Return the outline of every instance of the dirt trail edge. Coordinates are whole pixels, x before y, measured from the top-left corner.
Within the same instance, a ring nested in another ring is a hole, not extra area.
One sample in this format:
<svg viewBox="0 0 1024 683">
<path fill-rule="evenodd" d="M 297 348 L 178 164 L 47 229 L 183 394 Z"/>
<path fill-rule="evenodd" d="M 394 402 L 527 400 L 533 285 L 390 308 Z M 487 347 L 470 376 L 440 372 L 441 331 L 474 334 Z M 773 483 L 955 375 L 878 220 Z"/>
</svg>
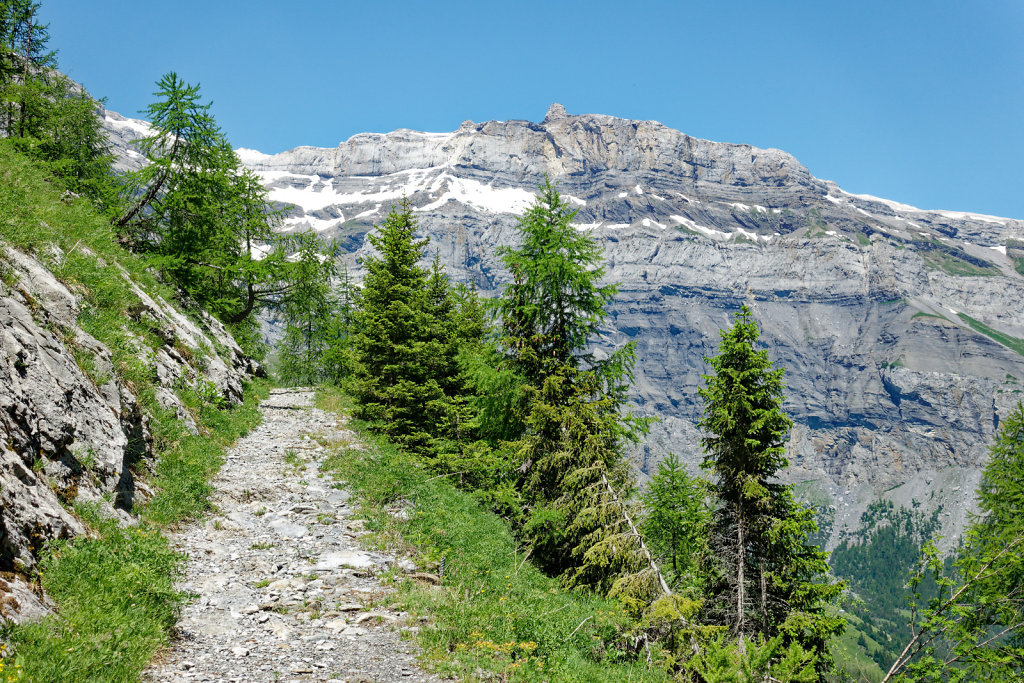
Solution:
<svg viewBox="0 0 1024 683">
<path fill-rule="evenodd" d="M 185 681 L 441 681 L 417 667 L 414 645 L 401 639 L 397 630 L 409 616 L 395 609 L 365 608 L 370 601 L 387 606 L 388 589 L 374 577 L 396 562 L 405 570 L 414 569 L 403 560 L 360 548 L 361 522 L 351 518 L 350 493 L 333 487 L 330 476 L 321 477 L 317 466 L 329 454 L 312 435 L 336 441 L 352 441 L 356 436 L 344 427 L 344 419 L 313 408 L 313 391 L 276 388 L 261 406 L 264 421 L 231 449 L 214 485 L 216 512 L 201 526 L 192 525 L 171 536 L 172 543 L 189 557 L 186 574 L 178 587 L 195 596 L 183 609 L 173 646 L 144 675 L 145 681 Z"/>
</svg>

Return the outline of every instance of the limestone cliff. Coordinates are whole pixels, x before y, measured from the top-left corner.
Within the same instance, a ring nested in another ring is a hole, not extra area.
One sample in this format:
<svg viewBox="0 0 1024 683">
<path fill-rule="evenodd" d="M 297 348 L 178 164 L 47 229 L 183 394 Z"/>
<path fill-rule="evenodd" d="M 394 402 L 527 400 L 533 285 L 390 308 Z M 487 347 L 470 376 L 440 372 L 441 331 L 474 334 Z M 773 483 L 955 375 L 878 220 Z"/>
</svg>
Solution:
<svg viewBox="0 0 1024 683">
<path fill-rule="evenodd" d="M 288 209 L 284 230 L 311 228 L 342 241 L 356 263 L 369 247 L 363 237 L 400 197 L 407 196 L 454 279 L 476 282 L 484 293 L 496 293 L 507 279 L 495 247 L 515 242 L 514 222 L 547 174 L 578 210 L 577 227 L 591 232 L 604 246 L 609 280 L 621 283 L 601 345 L 638 344 L 636 405 L 662 419 L 636 457 L 640 471 L 648 473 L 668 449 L 699 462 L 697 422 L 701 408 L 696 391 L 722 329 L 742 302 L 753 307 L 773 359 L 786 368 L 788 408 L 797 423 L 790 442 L 790 477 L 807 497 L 835 508 L 834 533 L 857 520 L 865 504 L 880 494 L 943 509 L 944 529 L 954 535 L 960 528 L 1000 415 L 1020 398 L 1024 372 L 1024 280 L 1019 273 L 1024 221 L 959 212 L 923 210 L 888 200 L 848 193 L 816 177 L 785 151 L 696 139 L 652 121 L 633 121 L 598 115 L 570 115 L 554 104 L 542 122 L 515 121 L 465 122 L 453 133 L 396 132 L 356 135 L 332 149 L 301 147 L 274 155 L 239 149 L 241 159 L 261 175 L 275 199 Z M 115 118 L 107 124 L 122 141 L 138 134 L 139 122 Z"/>
</svg>

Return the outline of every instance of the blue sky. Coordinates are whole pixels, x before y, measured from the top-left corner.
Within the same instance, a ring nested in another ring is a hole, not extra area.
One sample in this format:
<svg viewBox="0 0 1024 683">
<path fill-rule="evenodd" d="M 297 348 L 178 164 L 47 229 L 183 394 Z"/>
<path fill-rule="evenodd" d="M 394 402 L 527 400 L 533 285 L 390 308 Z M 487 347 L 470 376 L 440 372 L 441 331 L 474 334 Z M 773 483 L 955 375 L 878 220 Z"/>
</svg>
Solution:
<svg viewBox="0 0 1024 683">
<path fill-rule="evenodd" d="M 152 100 L 153 83 L 168 70 L 201 87 L 232 144 L 272 153 L 300 145 L 332 146 L 356 133 L 405 129 L 452 131 L 464 120 L 516 119 L 541 120 L 550 102 L 560 101 L 570 113 L 601 113 L 636 119 L 653 119 L 697 137 L 783 149 L 795 155 L 816 176 L 836 181 L 849 192 L 869 193 L 926 208 L 943 208 L 1024 218 L 1024 1 L 873 1 L 654 2 L 646 1 L 452 2 L 197 0 L 156 3 L 140 0 L 40 0 L 62 68 L 115 110 L 133 117 Z"/>
</svg>

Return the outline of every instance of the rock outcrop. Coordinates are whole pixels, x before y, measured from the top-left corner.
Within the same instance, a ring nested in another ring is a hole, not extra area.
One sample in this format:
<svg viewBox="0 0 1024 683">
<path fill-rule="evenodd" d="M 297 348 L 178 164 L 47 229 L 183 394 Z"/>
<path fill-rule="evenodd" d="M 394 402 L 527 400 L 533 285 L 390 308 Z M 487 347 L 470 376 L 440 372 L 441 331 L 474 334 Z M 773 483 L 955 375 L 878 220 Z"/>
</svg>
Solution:
<svg viewBox="0 0 1024 683">
<path fill-rule="evenodd" d="M 1022 396 L 1024 359 L 1024 279 L 1014 268 L 1024 259 L 1024 221 L 952 211 L 929 211 L 874 197 L 847 193 L 831 182 L 818 179 L 784 151 L 695 139 L 656 122 L 571 114 L 554 104 L 541 123 L 514 121 L 466 122 L 452 133 L 395 132 L 357 135 L 331 149 L 304 147 L 273 155 L 238 149 L 241 160 L 261 175 L 275 200 L 288 209 L 283 230 L 312 229 L 341 241 L 356 264 L 369 247 L 364 237 L 396 201 L 407 196 L 454 279 L 475 282 L 484 293 L 496 293 L 508 279 L 495 248 L 516 242 L 516 215 L 526 207 L 546 174 L 578 212 L 575 221 L 604 245 L 609 280 L 621 283 L 601 345 L 638 344 L 636 405 L 661 420 L 636 456 L 640 471 L 648 474 L 668 449 L 699 462 L 698 387 L 721 330 L 742 302 L 753 307 L 772 357 L 787 369 L 788 408 L 797 423 L 790 444 L 790 479 L 835 507 L 835 533 L 856 522 L 866 503 L 881 495 L 943 509 L 944 530 L 952 539 L 961 527 L 1000 415 Z M 122 134 L 141 125 L 120 122 L 115 127 Z"/>
<path fill-rule="evenodd" d="M 45 542 L 81 534 L 86 530 L 71 511 L 72 503 L 92 501 L 131 524 L 131 509 L 138 495 L 149 491 L 134 475 L 150 467 L 154 456 L 149 414 L 141 407 L 136 387 L 114 366 L 111 351 L 80 327 L 81 304 L 79 295 L 60 282 L 40 260 L 0 244 L 0 425 L 0 574 L 9 577 L 8 587 L 17 583 L 14 574 L 31 576 Z M 138 298 L 132 314 L 146 321 L 163 342 L 154 346 L 135 339 L 138 358 L 152 375 L 157 387 L 157 401 L 195 429 L 195 423 L 174 390 L 188 385 L 218 394 L 228 404 L 242 400 L 242 382 L 257 369 L 218 322 L 208 317 L 188 318 L 166 301 L 145 292 L 122 270 L 123 288 Z M 55 252 L 49 255 L 58 260 L 65 255 Z"/>
</svg>

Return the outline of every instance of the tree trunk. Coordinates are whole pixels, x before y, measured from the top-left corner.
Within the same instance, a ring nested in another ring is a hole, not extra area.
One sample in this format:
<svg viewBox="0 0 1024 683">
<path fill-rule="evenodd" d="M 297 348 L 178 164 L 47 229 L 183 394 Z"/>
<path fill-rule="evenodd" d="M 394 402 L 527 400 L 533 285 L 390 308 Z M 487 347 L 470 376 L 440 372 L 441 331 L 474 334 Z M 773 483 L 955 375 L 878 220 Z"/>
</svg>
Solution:
<svg viewBox="0 0 1024 683">
<path fill-rule="evenodd" d="M 251 282 L 246 285 L 247 291 L 247 298 L 246 303 L 242 310 L 229 318 L 228 323 L 235 324 L 242 322 L 251 313 L 255 306 L 256 296 L 256 292 L 253 284 Z"/>
<path fill-rule="evenodd" d="M 737 526 L 737 604 L 736 631 L 739 635 L 741 639 L 745 629 L 745 541 L 744 517 L 743 519 L 742 509 L 738 515 Z"/>
</svg>

